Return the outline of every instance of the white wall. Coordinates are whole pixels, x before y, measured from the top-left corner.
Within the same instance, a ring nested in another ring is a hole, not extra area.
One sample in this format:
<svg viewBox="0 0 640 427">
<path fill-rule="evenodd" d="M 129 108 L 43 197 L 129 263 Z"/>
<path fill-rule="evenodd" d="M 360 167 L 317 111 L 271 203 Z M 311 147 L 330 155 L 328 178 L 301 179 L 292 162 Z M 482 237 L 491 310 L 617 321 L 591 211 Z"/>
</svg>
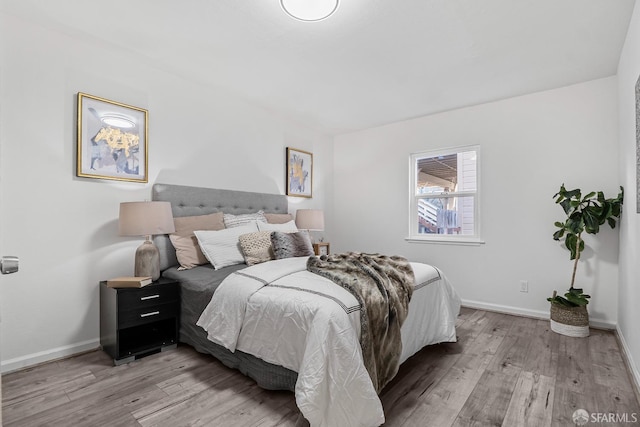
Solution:
<svg viewBox="0 0 640 427">
<path fill-rule="evenodd" d="M 412 260 L 434 264 L 442 269 L 467 303 L 477 306 L 548 317 L 549 306 L 546 299 L 554 289 L 563 291 L 569 287 L 572 266 L 568 251 L 552 239 L 555 221 L 564 219 L 562 208 L 554 203 L 553 196 L 563 182 L 570 188 L 580 187 L 586 191 L 603 190 L 608 197 L 615 197 L 618 189 L 617 115 L 616 78 L 612 77 L 577 85 L 415 119 L 337 137 L 334 146 L 334 211 L 329 226 L 332 230 L 332 250 L 355 250 L 402 254 Z M 409 243 L 404 240 L 408 233 L 408 159 L 411 152 L 472 144 L 481 145 L 481 223 L 485 245 L 473 246 Z M 586 236 L 587 247 L 578 271 L 577 285 L 584 287 L 594 297 L 589 307 L 592 320 L 597 324 L 613 326 L 617 320 L 618 232 L 607 228 L 597 236 Z M 519 293 L 519 280 L 529 280 L 529 293 Z"/>
<path fill-rule="evenodd" d="M 566 289 L 572 271 L 567 252 L 552 240 L 553 222 L 563 217 L 551 198 L 561 183 L 590 190 L 601 189 L 613 197 L 618 187 L 617 118 L 617 80 L 612 78 L 440 114 L 337 137 L 333 146 L 329 137 L 261 109 L 218 88 L 187 81 L 114 46 L 56 32 L 3 14 L 0 32 L 0 202 L 1 253 L 21 256 L 21 273 L 0 278 L 2 370 L 12 369 L 99 345 L 98 281 L 133 271 L 133 254 L 140 241 L 117 236 L 118 203 L 149 198 L 152 183 L 159 182 L 278 193 L 284 193 L 284 149 L 291 146 L 314 152 L 314 199 L 290 198 L 290 211 L 303 207 L 324 207 L 327 211 L 327 236 L 333 252 L 350 249 L 396 253 L 440 266 L 467 302 L 542 316 L 549 310 L 545 299 L 553 289 Z M 408 156 L 410 152 L 468 144 L 482 145 L 482 223 L 485 245 L 475 247 L 407 243 Z M 620 326 L 636 359 L 640 361 L 640 340 L 629 332 L 639 318 L 630 301 L 638 301 L 635 265 L 639 229 L 632 201 L 635 179 L 635 144 L 630 92 L 640 69 L 638 53 L 638 15 L 636 11 L 620 69 L 620 116 L 622 178 L 628 197 L 623 225 L 620 298 L 617 287 L 618 233 L 607 230 L 590 240 L 579 273 L 580 283 L 592 293 L 591 315 L 598 323 L 615 324 L 620 299 Z M 150 181 L 148 185 L 75 178 L 75 96 L 80 91 L 150 109 Z M 518 292 L 520 279 L 530 280 L 530 293 Z M 572 160 L 575 151 L 580 152 L 580 161 Z"/>
<path fill-rule="evenodd" d="M 632 370 L 636 379 L 636 383 L 640 385 L 640 335 L 637 328 L 640 323 L 640 311 L 637 306 L 640 301 L 640 289 L 638 281 L 640 270 L 638 262 L 640 251 L 640 215 L 636 212 L 637 176 L 636 149 L 636 120 L 640 120 L 636 115 L 635 86 L 640 74 L 640 7 L 636 5 L 621 56 L 618 71 L 619 120 L 620 165 L 620 178 L 627 190 L 621 226 L 620 253 L 619 267 L 620 271 L 618 330 L 628 355 L 631 360 Z"/>
<path fill-rule="evenodd" d="M 133 273 L 133 257 L 140 240 L 117 236 L 117 221 L 119 202 L 149 199 L 151 184 L 158 182 L 285 194 L 285 147 L 290 146 L 314 152 L 314 198 L 310 199 L 290 198 L 290 211 L 300 207 L 325 207 L 325 188 L 331 185 L 331 177 L 322 172 L 332 159 L 331 138 L 251 105 L 219 88 L 207 87 L 170 74 L 124 50 L 82 37 L 67 35 L 2 14 L 1 76 L 0 145 L 1 246 L 4 253 L 21 256 L 21 273 L 0 278 L 2 365 L 4 371 L 97 346 L 99 338 L 99 303 L 98 282 L 114 276 Z M 149 109 L 149 184 L 123 183 L 75 177 L 75 158 L 76 94 L 80 91 Z"/>
</svg>

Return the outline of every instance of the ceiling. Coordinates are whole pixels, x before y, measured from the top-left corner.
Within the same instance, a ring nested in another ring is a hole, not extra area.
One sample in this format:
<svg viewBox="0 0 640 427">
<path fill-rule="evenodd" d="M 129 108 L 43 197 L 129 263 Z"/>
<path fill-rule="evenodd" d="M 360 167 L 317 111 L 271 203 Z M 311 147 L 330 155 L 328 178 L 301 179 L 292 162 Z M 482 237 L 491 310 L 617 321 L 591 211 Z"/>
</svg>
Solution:
<svg viewBox="0 0 640 427">
<path fill-rule="evenodd" d="M 111 0 L 107 2 L 80 0 L 1 0 L 2 11 L 71 35 L 131 51 L 158 67 L 202 84 L 220 87 L 265 108 L 331 135 L 354 131 L 421 116 L 614 75 L 634 5 L 634 0 L 343 0 L 337 12 L 327 20 L 316 22 L 295 21 L 283 12 L 277 0 Z"/>
</svg>

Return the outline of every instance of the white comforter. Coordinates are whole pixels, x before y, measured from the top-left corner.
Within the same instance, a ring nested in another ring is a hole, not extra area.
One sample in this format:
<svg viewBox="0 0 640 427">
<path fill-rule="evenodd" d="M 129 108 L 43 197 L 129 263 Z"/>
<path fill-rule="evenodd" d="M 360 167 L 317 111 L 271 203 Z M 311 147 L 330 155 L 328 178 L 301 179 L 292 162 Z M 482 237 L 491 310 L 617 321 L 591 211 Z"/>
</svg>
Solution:
<svg viewBox="0 0 640 427">
<path fill-rule="evenodd" d="M 227 277 L 218 288 L 197 323 L 207 331 L 208 338 L 232 351 L 239 350 L 298 372 L 295 395 L 298 408 L 313 427 L 358 426 L 380 426 L 385 420 L 382 406 L 362 360 L 359 338 L 360 330 L 360 308 L 355 298 L 347 291 L 329 280 L 307 271 L 306 264 L 307 257 L 278 260 L 255 265 L 236 272 Z M 455 341 L 455 322 L 460 306 L 460 299 L 448 282 L 436 268 L 425 264 L 411 263 L 416 277 L 416 285 L 409 307 L 409 314 L 401 330 L 403 345 L 401 363 L 426 345 L 446 341 Z"/>
</svg>

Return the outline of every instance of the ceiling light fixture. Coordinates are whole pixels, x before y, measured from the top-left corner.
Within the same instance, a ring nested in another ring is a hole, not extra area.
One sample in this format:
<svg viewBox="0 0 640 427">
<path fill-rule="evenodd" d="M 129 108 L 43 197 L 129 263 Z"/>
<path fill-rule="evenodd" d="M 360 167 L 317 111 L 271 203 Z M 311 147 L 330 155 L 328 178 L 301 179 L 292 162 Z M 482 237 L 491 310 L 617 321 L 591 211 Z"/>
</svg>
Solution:
<svg viewBox="0 0 640 427">
<path fill-rule="evenodd" d="M 280 0 L 280 4 L 285 12 L 292 17 L 298 20 L 305 21 L 319 21 L 327 18 L 333 14 L 337 9 L 339 4 L 339 0 Z"/>
<path fill-rule="evenodd" d="M 109 113 L 102 116 L 101 119 L 104 124 L 111 126 L 125 129 L 129 129 L 135 127 L 136 125 L 134 121 L 127 117 L 122 115 Z"/>
</svg>

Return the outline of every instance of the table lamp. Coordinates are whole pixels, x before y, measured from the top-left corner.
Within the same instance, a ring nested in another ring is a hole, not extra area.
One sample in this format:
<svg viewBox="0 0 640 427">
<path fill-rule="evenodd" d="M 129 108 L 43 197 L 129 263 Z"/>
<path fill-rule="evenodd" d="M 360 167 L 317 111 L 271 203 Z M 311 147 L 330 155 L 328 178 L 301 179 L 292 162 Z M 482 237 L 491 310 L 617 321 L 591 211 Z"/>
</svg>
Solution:
<svg viewBox="0 0 640 427">
<path fill-rule="evenodd" d="M 322 210 L 316 209 L 300 209 L 296 211 L 296 216 L 295 220 L 296 226 L 300 229 L 305 229 L 309 231 L 324 231 L 324 214 Z"/>
<path fill-rule="evenodd" d="M 151 239 L 152 235 L 171 233 L 175 231 L 171 206 L 170 202 L 124 202 L 120 204 L 119 221 L 119 235 L 124 236 L 145 236 L 145 242 L 136 250 L 134 275 L 137 277 L 150 276 L 154 282 L 160 277 L 159 251 Z"/>
</svg>

